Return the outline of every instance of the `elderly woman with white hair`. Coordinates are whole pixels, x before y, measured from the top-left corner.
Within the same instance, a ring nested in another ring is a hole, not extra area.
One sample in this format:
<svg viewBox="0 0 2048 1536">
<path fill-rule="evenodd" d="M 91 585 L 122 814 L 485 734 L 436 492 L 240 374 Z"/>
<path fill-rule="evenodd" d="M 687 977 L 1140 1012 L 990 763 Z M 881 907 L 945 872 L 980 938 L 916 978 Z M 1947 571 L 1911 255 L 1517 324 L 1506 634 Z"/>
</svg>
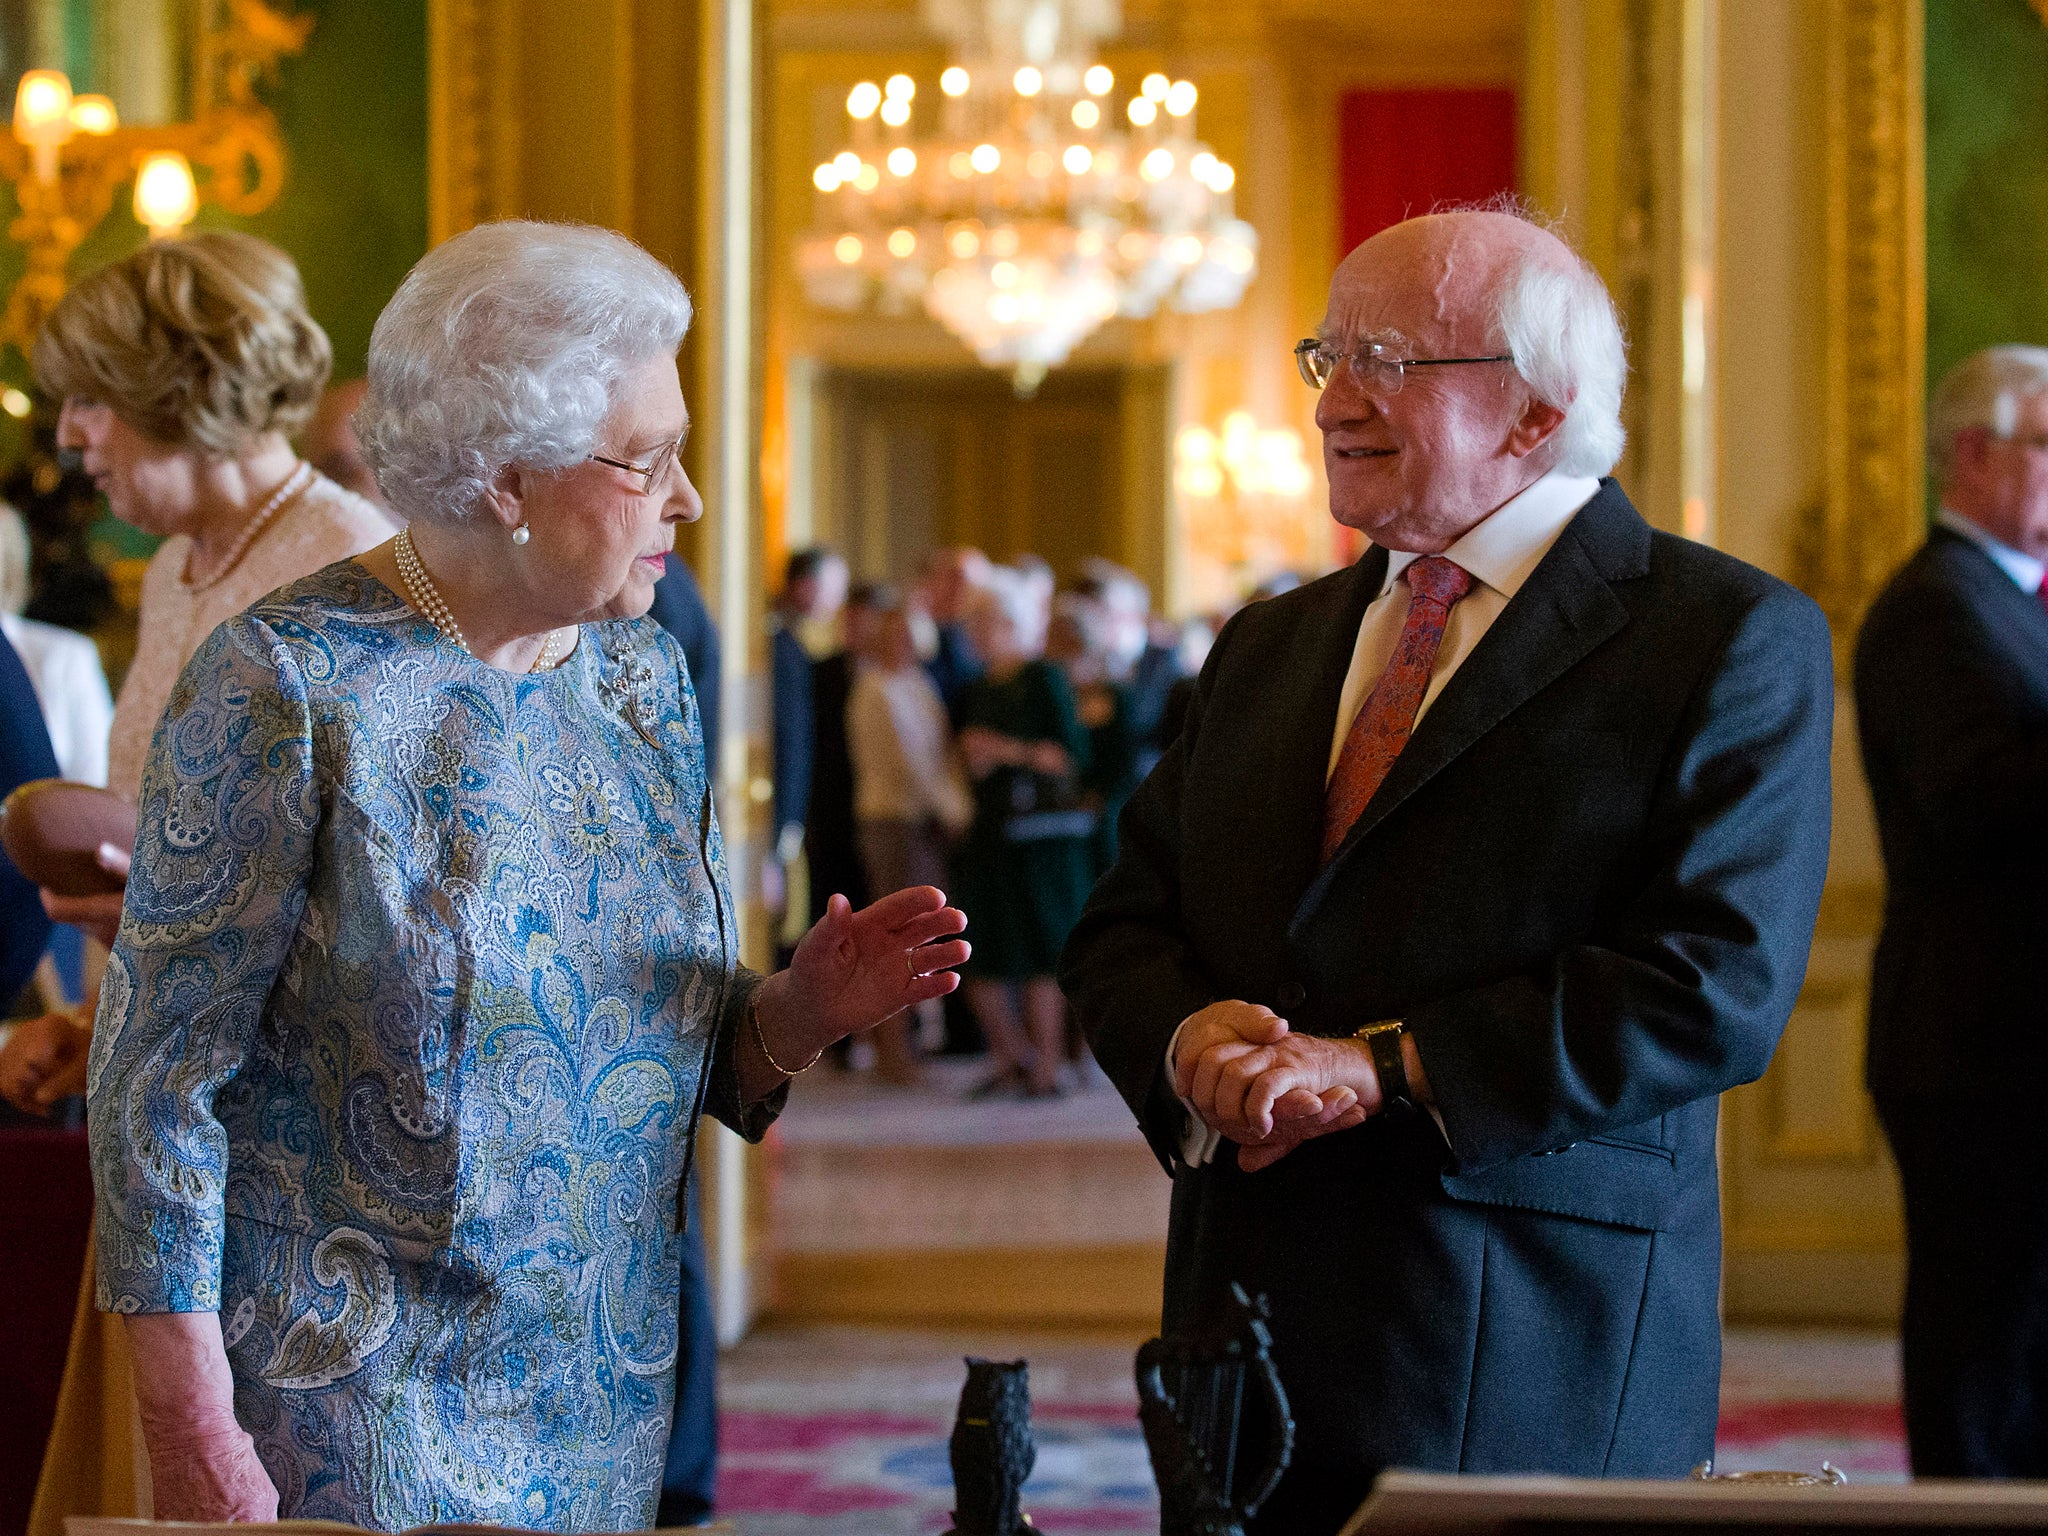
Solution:
<svg viewBox="0 0 2048 1536">
<path fill-rule="evenodd" d="M 677 457 L 689 422 L 674 360 L 691 315 L 681 282 L 627 239 L 593 228 L 503 222 L 437 247 L 404 282 L 374 329 L 361 433 L 384 492 L 411 525 L 392 542 L 277 591 L 216 630 L 179 680 L 142 785 L 140 838 L 88 1074 L 103 1308 L 127 1315 L 159 1518 L 327 1517 L 385 1529 L 451 1520 L 582 1531 L 650 1525 L 666 1437 L 676 1325 L 677 1199 L 702 1110 L 757 1139 L 778 1112 L 786 1083 L 835 1039 L 955 987 L 965 919 L 933 888 L 898 893 L 857 914 L 839 900 L 773 978 L 743 970 L 692 686 L 677 646 L 645 615 L 676 525 L 702 513 Z"/>
</svg>

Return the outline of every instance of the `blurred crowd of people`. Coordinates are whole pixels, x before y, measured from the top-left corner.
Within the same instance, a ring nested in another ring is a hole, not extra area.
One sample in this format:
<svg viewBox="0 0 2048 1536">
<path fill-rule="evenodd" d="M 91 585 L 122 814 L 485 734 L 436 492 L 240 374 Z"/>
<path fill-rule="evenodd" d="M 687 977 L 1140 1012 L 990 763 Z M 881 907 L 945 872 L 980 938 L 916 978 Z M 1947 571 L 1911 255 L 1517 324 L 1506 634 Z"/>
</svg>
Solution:
<svg viewBox="0 0 2048 1536">
<path fill-rule="evenodd" d="M 766 886 L 792 937 L 820 915 L 835 892 L 859 904 L 905 886 L 936 884 L 973 915 L 973 957 L 966 969 L 965 1019 L 948 1028 L 939 1002 L 882 1026 L 872 1039 L 874 1068 L 884 1081 L 908 1086 L 921 1080 L 920 1054 L 977 1029 L 992 1060 L 981 1094 L 1052 1097 L 1069 1085 L 1067 1012 L 1054 975 L 1059 954 L 1096 878 L 1115 860 L 1117 811 L 1178 732 L 1188 689 L 1215 631 L 1204 620 L 1178 626 L 1156 614 L 1147 584 L 1108 559 L 1087 559 L 1064 585 L 1045 561 L 1028 555 L 1000 564 L 973 547 L 938 550 L 911 584 L 851 583 L 843 556 L 815 546 L 790 555 L 772 621 L 774 842 Z"/>
</svg>

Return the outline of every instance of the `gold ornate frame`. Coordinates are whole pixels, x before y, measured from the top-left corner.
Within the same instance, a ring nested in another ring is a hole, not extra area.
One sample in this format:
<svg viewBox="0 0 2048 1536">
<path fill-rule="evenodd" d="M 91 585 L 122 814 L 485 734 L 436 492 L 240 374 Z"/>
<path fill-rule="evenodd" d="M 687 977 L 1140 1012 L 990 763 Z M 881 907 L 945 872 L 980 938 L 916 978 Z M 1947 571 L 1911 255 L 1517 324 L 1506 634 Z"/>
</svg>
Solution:
<svg viewBox="0 0 2048 1536">
<path fill-rule="evenodd" d="M 1844 668 L 1862 613 L 1883 583 L 1920 542 L 1925 532 L 1924 427 L 1926 309 L 1924 171 L 1924 16 L 1922 0 L 1828 0 L 1826 473 L 1822 501 L 1808 516 L 1798 563 L 1799 581 L 1826 611 L 1835 635 L 1838 669 Z"/>
<path fill-rule="evenodd" d="M 1828 614 L 1842 683 L 1864 611 L 1881 586 L 1924 537 L 1925 290 L 1923 0 L 1826 0 L 1814 10 L 1823 27 L 1825 239 L 1820 495 L 1798 515 L 1792 575 Z M 1728 1096 L 1724 1138 L 1725 1289 L 1727 1311 L 1746 1320 L 1895 1323 L 1904 1274 L 1897 1186 L 1861 1080 L 1869 972 L 1884 899 L 1875 836 L 1857 762 L 1852 699 L 1840 686 L 1835 740 L 1836 811 L 1832 863 L 1805 984 L 1769 1075 Z"/>
<path fill-rule="evenodd" d="M 428 6 L 430 75 L 429 120 L 429 239 L 434 245 L 484 220 L 519 212 L 519 39 L 516 17 L 491 0 L 435 0 Z"/>
</svg>

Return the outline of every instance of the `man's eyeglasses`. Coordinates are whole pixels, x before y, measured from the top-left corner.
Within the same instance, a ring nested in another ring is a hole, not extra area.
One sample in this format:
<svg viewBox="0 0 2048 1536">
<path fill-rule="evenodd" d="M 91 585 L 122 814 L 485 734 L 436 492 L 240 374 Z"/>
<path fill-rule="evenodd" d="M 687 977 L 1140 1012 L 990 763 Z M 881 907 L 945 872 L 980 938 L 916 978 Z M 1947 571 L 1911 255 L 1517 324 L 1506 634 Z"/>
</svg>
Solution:
<svg viewBox="0 0 2048 1536">
<path fill-rule="evenodd" d="M 1405 358 L 1398 355 L 1401 340 L 1363 340 L 1347 351 L 1317 338 L 1307 338 L 1299 342 L 1293 351 L 1301 377 L 1311 388 L 1324 389 L 1335 376 L 1338 366 L 1348 361 L 1355 380 L 1364 391 L 1380 399 L 1398 393 L 1403 386 L 1406 369 L 1513 361 L 1512 355 L 1500 354 L 1476 357 L 1433 358 Z"/>
<path fill-rule="evenodd" d="M 651 494 L 662 481 L 669 467 L 678 461 L 689 435 L 688 428 L 678 439 L 656 451 L 650 462 L 644 465 L 638 465 L 604 455 L 594 453 L 589 456 L 591 461 L 607 465 L 642 477 L 642 494 Z"/>
</svg>

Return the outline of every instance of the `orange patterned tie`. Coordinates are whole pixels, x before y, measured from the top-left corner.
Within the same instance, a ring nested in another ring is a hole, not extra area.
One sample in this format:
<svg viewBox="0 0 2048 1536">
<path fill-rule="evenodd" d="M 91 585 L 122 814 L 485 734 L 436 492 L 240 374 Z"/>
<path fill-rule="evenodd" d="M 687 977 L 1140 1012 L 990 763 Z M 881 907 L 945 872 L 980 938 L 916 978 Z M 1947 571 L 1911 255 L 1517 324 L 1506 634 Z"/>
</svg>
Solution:
<svg viewBox="0 0 2048 1536">
<path fill-rule="evenodd" d="M 1471 590 L 1473 577 L 1444 556 L 1430 556 L 1413 562 L 1404 574 L 1412 592 L 1409 611 L 1391 660 L 1349 731 L 1326 792 L 1321 861 L 1328 863 L 1377 790 L 1408 740 L 1429 685 L 1451 607 Z"/>
</svg>

